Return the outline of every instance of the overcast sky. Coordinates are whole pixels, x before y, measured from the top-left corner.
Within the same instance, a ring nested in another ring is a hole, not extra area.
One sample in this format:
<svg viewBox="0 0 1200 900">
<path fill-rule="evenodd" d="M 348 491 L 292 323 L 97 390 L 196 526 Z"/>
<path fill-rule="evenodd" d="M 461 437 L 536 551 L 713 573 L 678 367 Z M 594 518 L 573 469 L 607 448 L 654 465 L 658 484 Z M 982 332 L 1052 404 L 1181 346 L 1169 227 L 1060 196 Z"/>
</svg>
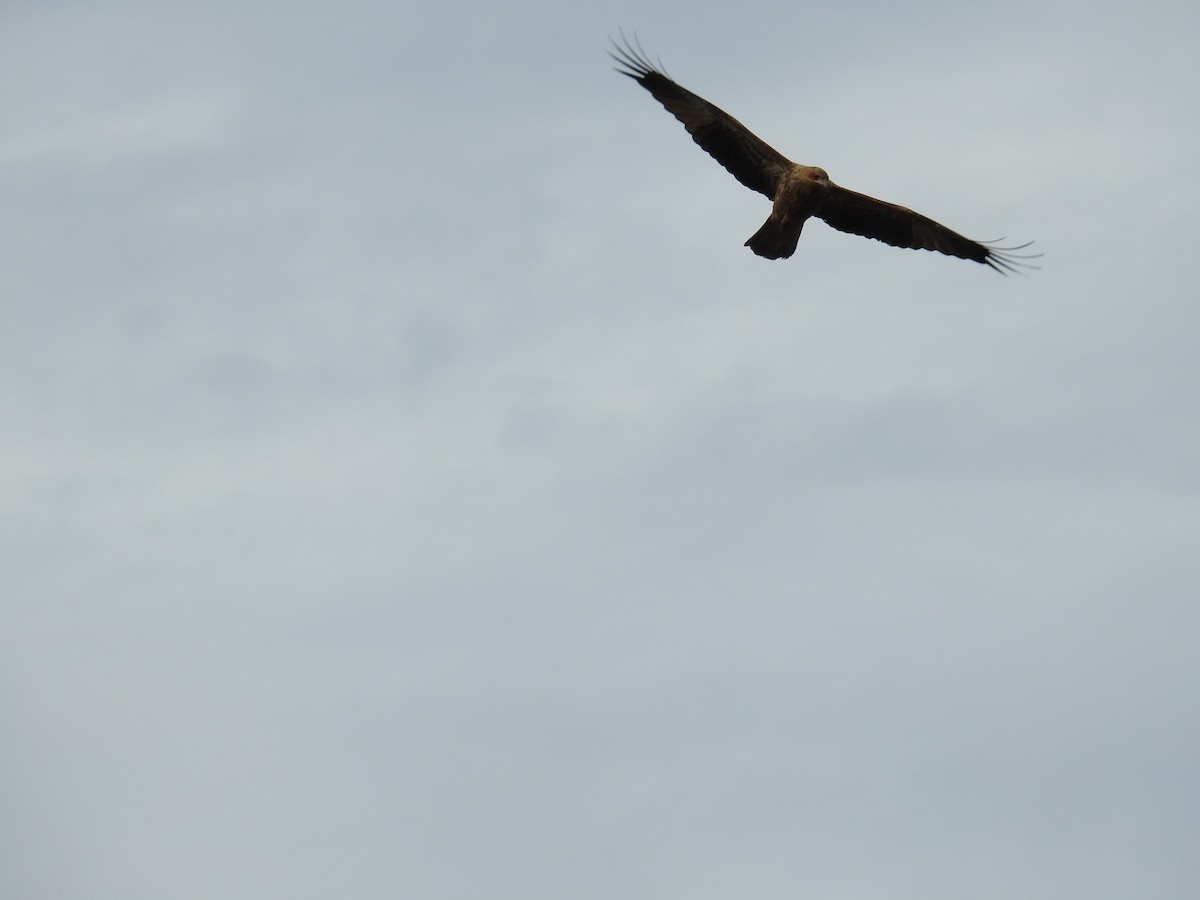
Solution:
<svg viewBox="0 0 1200 900">
<path fill-rule="evenodd" d="M 1194 3 L 617 3 L 183 3 L 7 2 L 0 16 L 0 896 L 62 900 L 417 898 L 421 900 L 965 900 L 1192 900 L 1200 883 L 1200 302 L 1199 9 Z M 974 238 L 1038 242 L 1043 270 L 1007 279 L 975 263 L 887 247 L 810 223 L 792 260 L 767 262 L 742 246 L 770 211 L 692 143 L 682 127 L 604 55 L 621 26 L 684 85 L 727 109 L 791 159 L 822 166 L 842 185 L 912 207 Z"/>
</svg>

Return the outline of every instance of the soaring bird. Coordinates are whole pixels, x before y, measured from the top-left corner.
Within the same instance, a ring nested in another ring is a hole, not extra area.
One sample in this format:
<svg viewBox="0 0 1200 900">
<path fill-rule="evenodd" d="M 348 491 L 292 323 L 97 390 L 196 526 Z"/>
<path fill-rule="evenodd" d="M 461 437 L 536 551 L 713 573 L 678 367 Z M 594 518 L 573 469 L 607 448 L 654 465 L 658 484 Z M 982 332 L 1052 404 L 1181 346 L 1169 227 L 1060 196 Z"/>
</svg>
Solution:
<svg viewBox="0 0 1200 900">
<path fill-rule="evenodd" d="M 745 242 L 756 255 L 770 259 L 788 258 L 795 252 L 804 223 L 814 215 L 837 230 L 875 239 L 896 247 L 929 250 L 982 263 L 1003 274 L 1036 267 L 1028 262 L 1041 254 L 1018 254 L 1033 242 L 1010 247 L 998 247 L 992 242 L 975 242 L 908 208 L 854 192 L 832 182 L 823 168 L 793 163 L 720 108 L 675 83 L 664 71 L 650 63 L 637 40 L 632 45 L 622 34 L 623 46 L 613 41 L 611 56 L 620 66 L 617 71 L 635 80 L 683 124 L 695 142 L 743 184 L 773 200 L 772 212 L 760 229 Z"/>
</svg>

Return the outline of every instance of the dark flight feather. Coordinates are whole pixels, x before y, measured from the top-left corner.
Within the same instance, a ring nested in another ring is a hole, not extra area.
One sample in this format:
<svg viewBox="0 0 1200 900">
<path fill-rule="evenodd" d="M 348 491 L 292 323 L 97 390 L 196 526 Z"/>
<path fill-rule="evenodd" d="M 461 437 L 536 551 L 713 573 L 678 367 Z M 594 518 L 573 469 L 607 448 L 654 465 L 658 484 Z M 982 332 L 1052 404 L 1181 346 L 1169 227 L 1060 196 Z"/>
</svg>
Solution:
<svg viewBox="0 0 1200 900">
<path fill-rule="evenodd" d="M 637 81 L 684 125 L 695 141 L 745 186 L 772 198 L 779 178 L 791 165 L 791 161 L 765 143 L 734 118 L 706 100 L 680 86 L 648 62 L 639 45 L 636 50 L 626 42 L 625 48 L 614 44 L 616 52 L 609 55 L 623 66 L 617 71 Z"/>
</svg>

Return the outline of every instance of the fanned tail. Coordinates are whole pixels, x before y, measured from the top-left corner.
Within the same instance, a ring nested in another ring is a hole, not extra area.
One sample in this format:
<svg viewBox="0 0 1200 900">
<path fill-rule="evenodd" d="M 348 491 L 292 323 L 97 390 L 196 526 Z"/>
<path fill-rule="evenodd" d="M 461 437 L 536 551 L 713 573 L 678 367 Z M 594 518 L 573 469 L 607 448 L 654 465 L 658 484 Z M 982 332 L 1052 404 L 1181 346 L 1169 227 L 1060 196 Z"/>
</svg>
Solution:
<svg viewBox="0 0 1200 900">
<path fill-rule="evenodd" d="M 756 255 L 770 259 L 788 258 L 795 252 L 803 225 L 803 220 L 795 225 L 781 223 L 772 215 L 755 234 L 748 239 L 745 243 Z"/>
</svg>

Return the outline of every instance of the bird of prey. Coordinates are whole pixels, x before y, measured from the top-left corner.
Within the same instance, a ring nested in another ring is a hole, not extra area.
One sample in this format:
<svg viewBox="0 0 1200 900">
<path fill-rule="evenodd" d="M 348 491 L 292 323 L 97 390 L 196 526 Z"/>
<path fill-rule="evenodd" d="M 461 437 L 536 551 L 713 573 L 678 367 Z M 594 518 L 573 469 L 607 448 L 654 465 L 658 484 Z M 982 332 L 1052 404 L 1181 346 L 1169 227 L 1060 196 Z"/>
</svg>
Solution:
<svg viewBox="0 0 1200 900">
<path fill-rule="evenodd" d="M 677 84 L 660 68 L 650 63 L 638 42 L 631 45 L 622 33 L 623 47 L 614 41 L 611 56 L 620 66 L 617 71 L 635 80 L 682 123 L 697 143 L 745 186 L 773 200 L 772 212 L 761 228 L 745 242 L 756 255 L 771 259 L 788 258 L 794 253 L 805 221 L 815 216 L 838 230 L 878 240 L 896 247 L 929 250 L 982 263 L 1003 274 L 1025 268 L 1037 268 L 1027 261 L 1041 255 L 1016 253 L 1033 242 L 1011 247 L 973 241 L 910 209 L 854 192 L 831 182 L 824 169 L 790 161 L 721 109 Z"/>
</svg>

